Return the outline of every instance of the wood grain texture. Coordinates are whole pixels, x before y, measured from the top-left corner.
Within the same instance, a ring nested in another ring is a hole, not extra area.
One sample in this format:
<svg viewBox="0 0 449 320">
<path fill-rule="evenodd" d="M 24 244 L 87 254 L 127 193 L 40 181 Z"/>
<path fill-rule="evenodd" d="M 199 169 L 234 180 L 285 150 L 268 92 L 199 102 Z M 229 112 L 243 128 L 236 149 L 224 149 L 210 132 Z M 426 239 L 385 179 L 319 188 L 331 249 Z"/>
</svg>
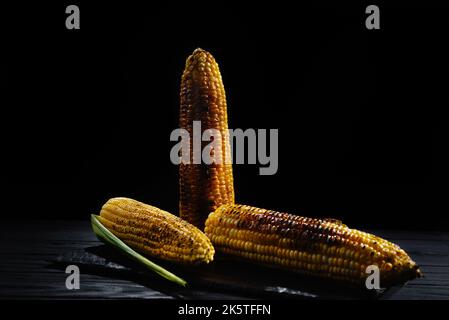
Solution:
<svg viewBox="0 0 449 320">
<path fill-rule="evenodd" d="M 231 285 L 226 291 L 220 285 L 207 287 L 199 285 L 188 289 L 180 288 L 156 277 L 151 276 L 145 277 L 133 276 L 133 272 L 114 272 L 106 273 L 101 269 L 80 267 L 81 273 L 81 290 L 66 290 L 65 285 L 66 275 L 62 267 L 51 263 L 59 256 L 72 252 L 82 252 L 87 248 L 95 248 L 103 245 L 96 238 L 87 221 L 2 221 L 0 228 L 0 255 L 2 259 L 0 266 L 0 299 L 136 299 L 249 299 L 257 297 L 252 290 L 251 278 L 241 287 L 249 290 L 232 291 L 232 281 L 236 280 L 229 278 Z M 449 233 L 422 231 L 367 230 L 397 243 L 409 253 L 421 267 L 425 274 L 424 278 L 412 281 L 403 286 L 394 288 L 385 292 L 379 299 L 449 299 Z M 218 268 L 202 275 L 205 282 L 211 276 L 211 282 L 215 281 L 213 273 L 223 271 Z M 271 277 L 272 273 L 257 269 L 254 274 L 259 277 L 265 274 Z M 340 298 L 345 297 L 329 291 L 325 298 Z M 225 274 L 222 281 L 226 281 Z"/>
</svg>

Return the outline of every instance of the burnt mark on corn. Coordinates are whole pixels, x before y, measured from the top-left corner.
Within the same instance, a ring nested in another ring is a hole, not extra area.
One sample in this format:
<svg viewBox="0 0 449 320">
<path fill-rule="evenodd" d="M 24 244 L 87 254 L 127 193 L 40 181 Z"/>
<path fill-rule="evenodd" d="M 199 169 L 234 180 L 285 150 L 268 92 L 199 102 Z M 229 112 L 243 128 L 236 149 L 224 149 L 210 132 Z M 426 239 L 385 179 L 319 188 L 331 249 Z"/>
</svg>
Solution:
<svg viewBox="0 0 449 320">
<path fill-rule="evenodd" d="M 234 204 L 232 165 L 226 161 L 230 156 L 230 146 L 227 134 L 228 125 L 227 120 L 227 108 L 225 92 L 218 65 L 210 53 L 202 49 L 198 48 L 188 57 L 181 82 L 180 99 L 180 128 L 186 129 L 192 138 L 193 132 L 193 121 L 201 121 L 201 130 L 214 129 L 219 130 L 221 134 L 220 149 L 212 152 L 220 151 L 221 157 L 221 164 L 181 164 L 179 169 L 180 177 L 180 216 L 198 227 L 202 230 L 208 214 L 222 204 Z M 202 150 L 210 142 L 202 141 Z M 190 154 L 193 159 L 193 149 L 191 139 Z"/>
<path fill-rule="evenodd" d="M 335 223 L 328 220 L 308 218 L 242 205 L 223 205 L 212 214 L 207 222 L 207 232 L 218 251 L 238 256 L 257 263 L 346 282 L 358 284 L 363 284 L 366 277 L 366 266 L 371 265 L 377 265 L 381 270 L 381 281 L 388 283 L 399 283 L 417 277 L 419 268 L 402 249 L 396 253 L 397 245 L 373 235 L 349 228 L 341 222 Z M 242 232 L 230 232 L 234 229 Z M 220 242 L 214 242 L 216 238 Z"/>
<path fill-rule="evenodd" d="M 111 198 L 103 207 L 100 213 L 101 222 L 113 233 L 132 248 L 146 255 L 171 261 L 178 263 L 187 264 L 208 263 L 213 260 L 214 250 L 210 240 L 202 232 L 192 225 L 169 213 L 152 206 L 127 198 Z"/>
</svg>

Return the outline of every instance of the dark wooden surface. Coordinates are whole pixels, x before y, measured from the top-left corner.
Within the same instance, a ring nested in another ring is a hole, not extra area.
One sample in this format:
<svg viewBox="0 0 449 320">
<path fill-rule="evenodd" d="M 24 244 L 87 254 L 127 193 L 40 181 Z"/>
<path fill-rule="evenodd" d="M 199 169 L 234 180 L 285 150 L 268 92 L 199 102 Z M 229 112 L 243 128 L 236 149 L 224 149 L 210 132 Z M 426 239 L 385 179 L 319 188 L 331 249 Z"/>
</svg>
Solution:
<svg viewBox="0 0 449 320">
<path fill-rule="evenodd" d="M 0 299 L 84 299 L 88 298 L 109 299 L 174 299 L 178 298 L 191 299 L 251 299 L 257 296 L 241 291 L 224 291 L 219 288 L 193 288 L 186 289 L 171 285 L 164 281 L 150 276 L 145 282 L 128 276 L 121 277 L 81 267 L 81 290 L 66 290 L 65 283 L 67 275 L 61 267 L 52 263 L 57 257 L 72 252 L 81 252 L 88 248 L 94 248 L 101 245 L 91 230 L 89 222 L 79 221 L 2 221 L 0 229 L 0 255 L 1 259 L 0 270 Z M 421 265 L 425 278 L 415 280 L 387 292 L 379 299 L 449 299 L 449 233 L 422 231 L 377 231 L 371 231 L 398 244 L 403 248 Z"/>
</svg>

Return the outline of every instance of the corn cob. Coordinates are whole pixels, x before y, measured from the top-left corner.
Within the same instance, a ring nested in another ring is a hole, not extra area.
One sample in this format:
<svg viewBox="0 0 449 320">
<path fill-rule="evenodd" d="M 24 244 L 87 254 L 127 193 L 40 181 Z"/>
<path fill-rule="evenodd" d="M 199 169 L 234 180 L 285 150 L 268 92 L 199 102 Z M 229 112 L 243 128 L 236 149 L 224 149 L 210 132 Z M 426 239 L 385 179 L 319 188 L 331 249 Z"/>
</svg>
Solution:
<svg viewBox="0 0 449 320">
<path fill-rule="evenodd" d="M 370 265 L 377 265 L 380 271 L 380 282 L 383 287 L 406 281 L 421 276 L 419 268 L 400 247 L 379 237 L 353 229 L 349 228 L 338 220 L 308 218 L 237 204 L 235 205 L 223 205 L 210 214 L 206 222 L 205 233 L 211 240 L 217 251 L 261 264 L 290 270 L 319 277 L 337 280 L 353 284 L 364 284 L 367 277 L 366 268 Z"/>
<path fill-rule="evenodd" d="M 191 264 L 208 263 L 213 260 L 214 253 L 214 249 L 209 239 L 197 228 L 185 221 L 167 212 L 152 206 L 127 198 L 112 198 L 105 203 L 102 208 L 99 219 L 102 224 L 125 243 L 137 251 L 150 256 L 183 264 Z"/>
<path fill-rule="evenodd" d="M 213 149 L 214 157 L 222 161 L 209 164 L 198 164 L 200 160 L 194 152 L 191 138 L 190 149 L 190 164 L 181 163 L 179 168 L 180 180 L 180 200 L 179 205 L 180 217 L 188 221 L 202 230 L 208 214 L 223 204 L 234 204 L 234 198 L 233 179 L 227 118 L 227 108 L 225 92 L 219 68 L 213 56 L 208 52 L 197 48 L 187 60 L 181 83 L 180 100 L 180 127 L 188 131 L 190 136 L 193 137 L 193 121 L 201 121 L 201 130 L 215 129 L 219 131 L 221 135 L 220 148 Z M 210 142 L 202 142 L 201 151 L 203 147 Z"/>
</svg>

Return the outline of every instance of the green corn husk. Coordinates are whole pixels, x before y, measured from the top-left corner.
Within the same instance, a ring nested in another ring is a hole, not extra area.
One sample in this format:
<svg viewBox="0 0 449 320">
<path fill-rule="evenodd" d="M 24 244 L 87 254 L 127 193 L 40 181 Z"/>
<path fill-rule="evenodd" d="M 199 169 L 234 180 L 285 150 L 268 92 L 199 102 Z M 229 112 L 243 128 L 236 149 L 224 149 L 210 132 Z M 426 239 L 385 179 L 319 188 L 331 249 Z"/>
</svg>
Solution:
<svg viewBox="0 0 449 320">
<path fill-rule="evenodd" d="M 127 245 L 106 228 L 99 220 L 97 215 L 91 214 L 91 224 L 94 232 L 99 239 L 108 244 L 116 248 L 123 253 L 128 256 L 141 263 L 151 270 L 163 277 L 173 282 L 185 287 L 188 283 L 186 281 L 170 272 L 162 267 L 149 260 L 140 254 L 135 251 Z"/>
</svg>

